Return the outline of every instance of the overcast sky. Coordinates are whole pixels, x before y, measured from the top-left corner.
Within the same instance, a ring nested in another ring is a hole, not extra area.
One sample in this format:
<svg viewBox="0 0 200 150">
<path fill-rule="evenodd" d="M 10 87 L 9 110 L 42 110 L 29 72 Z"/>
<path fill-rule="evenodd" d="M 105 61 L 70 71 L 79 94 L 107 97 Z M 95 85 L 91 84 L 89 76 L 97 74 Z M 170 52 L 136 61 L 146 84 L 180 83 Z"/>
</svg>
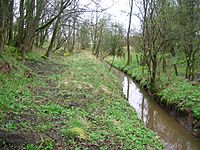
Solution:
<svg viewBox="0 0 200 150">
<path fill-rule="evenodd" d="M 104 8 L 109 8 L 107 9 L 106 9 L 106 13 L 111 15 L 112 20 L 120 23 L 121 24 L 123 24 L 125 29 L 129 28 L 128 27 L 128 23 L 129 19 L 128 13 L 130 12 L 129 0 L 101 0 L 101 7 Z M 138 31 L 140 28 L 140 22 L 138 18 L 134 15 L 133 14 L 132 19 L 131 29 L 134 29 Z M 135 14 L 139 12 L 137 6 L 136 8 L 135 1 L 137 0 L 134 0 L 133 13 L 134 14 Z M 90 0 L 81 0 L 81 3 L 86 5 L 90 3 L 92 1 Z M 94 10 L 95 9 L 95 5 L 90 4 L 92 5 L 88 6 Z"/>
<path fill-rule="evenodd" d="M 113 19 L 120 22 L 121 23 L 125 26 L 126 29 L 128 26 L 129 17 L 128 14 L 130 11 L 129 0 L 105 0 L 103 1 L 102 2 L 102 6 L 106 8 L 106 7 L 110 7 L 110 8 L 106 11 L 111 14 Z M 136 28 L 138 31 L 140 27 L 140 23 L 138 18 L 134 15 L 132 17 L 132 29 L 135 28 Z M 138 9 L 135 4 L 134 2 L 133 10 L 133 14 L 134 14 L 138 13 Z M 113 6 L 111 7 L 109 6 Z"/>
</svg>

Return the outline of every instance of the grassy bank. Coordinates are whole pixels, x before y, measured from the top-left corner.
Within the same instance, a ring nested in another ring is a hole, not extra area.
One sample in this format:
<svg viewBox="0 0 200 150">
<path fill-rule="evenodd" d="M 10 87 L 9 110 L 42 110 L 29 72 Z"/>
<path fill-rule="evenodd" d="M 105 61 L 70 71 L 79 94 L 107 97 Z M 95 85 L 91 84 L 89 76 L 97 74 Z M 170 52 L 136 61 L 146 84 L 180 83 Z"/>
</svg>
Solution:
<svg viewBox="0 0 200 150">
<path fill-rule="evenodd" d="M 20 62 L 18 55 L 13 53 L 5 53 L 0 61 L 1 66 L 0 75 L 0 147 L 11 149 L 26 149 L 30 150 L 41 149 L 67 149 L 65 148 L 75 149 L 146 149 L 150 148 L 155 149 L 163 149 L 160 139 L 151 131 L 145 128 L 143 124 L 138 118 L 134 110 L 129 105 L 122 95 L 120 79 L 111 73 L 106 66 L 89 54 L 85 53 L 77 54 L 67 57 L 55 56 L 48 60 L 42 60 L 38 53 L 30 53 L 24 63 Z"/>
<path fill-rule="evenodd" d="M 179 76 L 176 77 L 172 72 L 168 72 L 168 74 L 162 73 L 162 71 L 160 71 L 160 78 L 157 80 L 156 85 L 157 89 L 157 93 L 153 93 L 161 97 L 161 101 L 168 104 L 177 106 L 178 109 L 182 110 L 191 109 L 193 117 L 197 118 L 199 121 L 200 117 L 200 86 L 197 84 L 193 84 L 192 82 L 185 80 L 183 76 Z M 125 72 L 130 76 L 139 81 L 142 86 L 149 86 L 149 82 L 148 77 L 147 68 L 143 68 L 137 63 L 137 59 L 135 55 L 133 55 L 131 64 L 127 66 L 126 64 L 126 60 L 122 58 L 116 58 L 114 62 L 113 61 L 113 66 L 124 72 Z M 179 71 L 181 75 L 185 74 L 183 73 L 184 72 L 183 65 L 181 64 L 179 68 Z M 112 62 L 112 58 L 111 58 L 107 60 L 111 62 Z"/>
</svg>

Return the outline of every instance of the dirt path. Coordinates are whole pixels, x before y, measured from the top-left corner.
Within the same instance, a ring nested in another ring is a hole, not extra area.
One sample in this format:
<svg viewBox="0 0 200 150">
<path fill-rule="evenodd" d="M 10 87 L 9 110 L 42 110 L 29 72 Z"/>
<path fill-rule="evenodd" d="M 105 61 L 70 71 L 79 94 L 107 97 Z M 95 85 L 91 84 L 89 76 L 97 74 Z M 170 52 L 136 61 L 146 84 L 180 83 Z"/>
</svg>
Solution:
<svg viewBox="0 0 200 150">
<path fill-rule="evenodd" d="M 59 57 L 44 61 L 39 59 L 35 60 L 27 60 L 21 73 L 17 72 L 9 82 L 20 83 L 12 90 L 17 92 L 13 97 L 16 101 L 10 105 L 15 109 L 6 109 L 3 113 L 4 118 L 1 122 L 2 124 L 0 132 L 0 148 L 5 149 L 79 149 L 130 149 L 134 148 L 139 149 L 145 149 L 148 147 L 155 149 L 163 149 L 159 139 L 153 132 L 146 129 L 142 123 L 122 95 L 120 79 L 112 74 L 106 66 L 89 54 L 85 53 L 68 57 Z"/>
</svg>

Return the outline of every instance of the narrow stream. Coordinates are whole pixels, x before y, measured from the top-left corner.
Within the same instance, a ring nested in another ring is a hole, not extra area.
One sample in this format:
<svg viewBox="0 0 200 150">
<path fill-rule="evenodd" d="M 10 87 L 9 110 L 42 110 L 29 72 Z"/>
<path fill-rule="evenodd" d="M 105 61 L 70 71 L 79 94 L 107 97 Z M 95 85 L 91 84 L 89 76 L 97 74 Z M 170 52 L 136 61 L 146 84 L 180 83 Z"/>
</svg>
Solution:
<svg viewBox="0 0 200 150">
<path fill-rule="evenodd" d="M 154 131 L 160 136 L 164 144 L 165 149 L 168 150 L 200 150 L 200 140 L 194 137 L 191 133 L 181 126 L 179 122 L 175 120 L 172 116 L 169 115 L 169 113 L 159 106 L 144 90 L 140 89 L 139 85 L 134 82 L 125 75 L 122 75 L 123 92 L 128 99 L 130 104 L 136 111 L 141 120 L 143 120 L 145 126 Z"/>
</svg>

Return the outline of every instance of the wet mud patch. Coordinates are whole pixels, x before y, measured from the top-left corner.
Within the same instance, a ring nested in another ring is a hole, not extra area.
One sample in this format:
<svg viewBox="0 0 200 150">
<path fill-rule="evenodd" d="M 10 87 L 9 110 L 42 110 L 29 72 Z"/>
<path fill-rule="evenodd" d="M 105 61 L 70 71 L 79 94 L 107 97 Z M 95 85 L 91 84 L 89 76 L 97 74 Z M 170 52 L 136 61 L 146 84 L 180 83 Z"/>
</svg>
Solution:
<svg viewBox="0 0 200 150">
<path fill-rule="evenodd" d="M 37 140 L 39 136 L 36 134 L 20 133 L 14 132 L 10 132 L 0 129 L 0 149 L 5 150 L 11 150 L 9 149 L 16 150 L 22 149 L 28 144 L 36 144 Z"/>
<path fill-rule="evenodd" d="M 11 73 L 13 69 L 12 65 L 8 64 L 10 63 L 4 62 L 0 62 L 0 73 Z"/>
<path fill-rule="evenodd" d="M 55 74 L 63 73 L 65 69 L 66 66 L 64 65 L 53 63 L 54 62 L 40 61 L 29 60 L 25 62 L 25 65 L 33 70 L 33 72 L 39 75 L 44 76 Z"/>
<path fill-rule="evenodd" d="M 169 104 L 164 101 L 160 101 L 161 97 L 157 96 L 152 96 L 152 93 L 151 95 L 155 100 L 156 104 L 157 103 L 165 110 L 175 119 L 187 130 L 192 133 L 195 137 L 200 138 L 200 120 L 197 118 L 193 117 L 192 112 L 192 110 L 188 108 L 182 110 L 178 109 L 178 104 Z M 147 91 L 148 91 L 148 89 L 144 89 Z"/>
<path fill-rule="evenodd" d="M 41 133 L 29 133 L 11 132 L 3 130 L 0 129 L 0 149 L 3 150 L 22 150 L 26 148 L 28 144 L 29 145 L 33 145 L 38 146 L 38 149 L 42 149 L 46 148 L 46 144 L 52 142 L 56 144 L 53 147 L 53 149 L 61 149 L 59 150 L 65 149 L 66 146 L 64 145 L 65 141 L 63 141 L 63 139 L 61 135 L 56 132 L 58 131 L 52 131 Z"/>
</svg>

